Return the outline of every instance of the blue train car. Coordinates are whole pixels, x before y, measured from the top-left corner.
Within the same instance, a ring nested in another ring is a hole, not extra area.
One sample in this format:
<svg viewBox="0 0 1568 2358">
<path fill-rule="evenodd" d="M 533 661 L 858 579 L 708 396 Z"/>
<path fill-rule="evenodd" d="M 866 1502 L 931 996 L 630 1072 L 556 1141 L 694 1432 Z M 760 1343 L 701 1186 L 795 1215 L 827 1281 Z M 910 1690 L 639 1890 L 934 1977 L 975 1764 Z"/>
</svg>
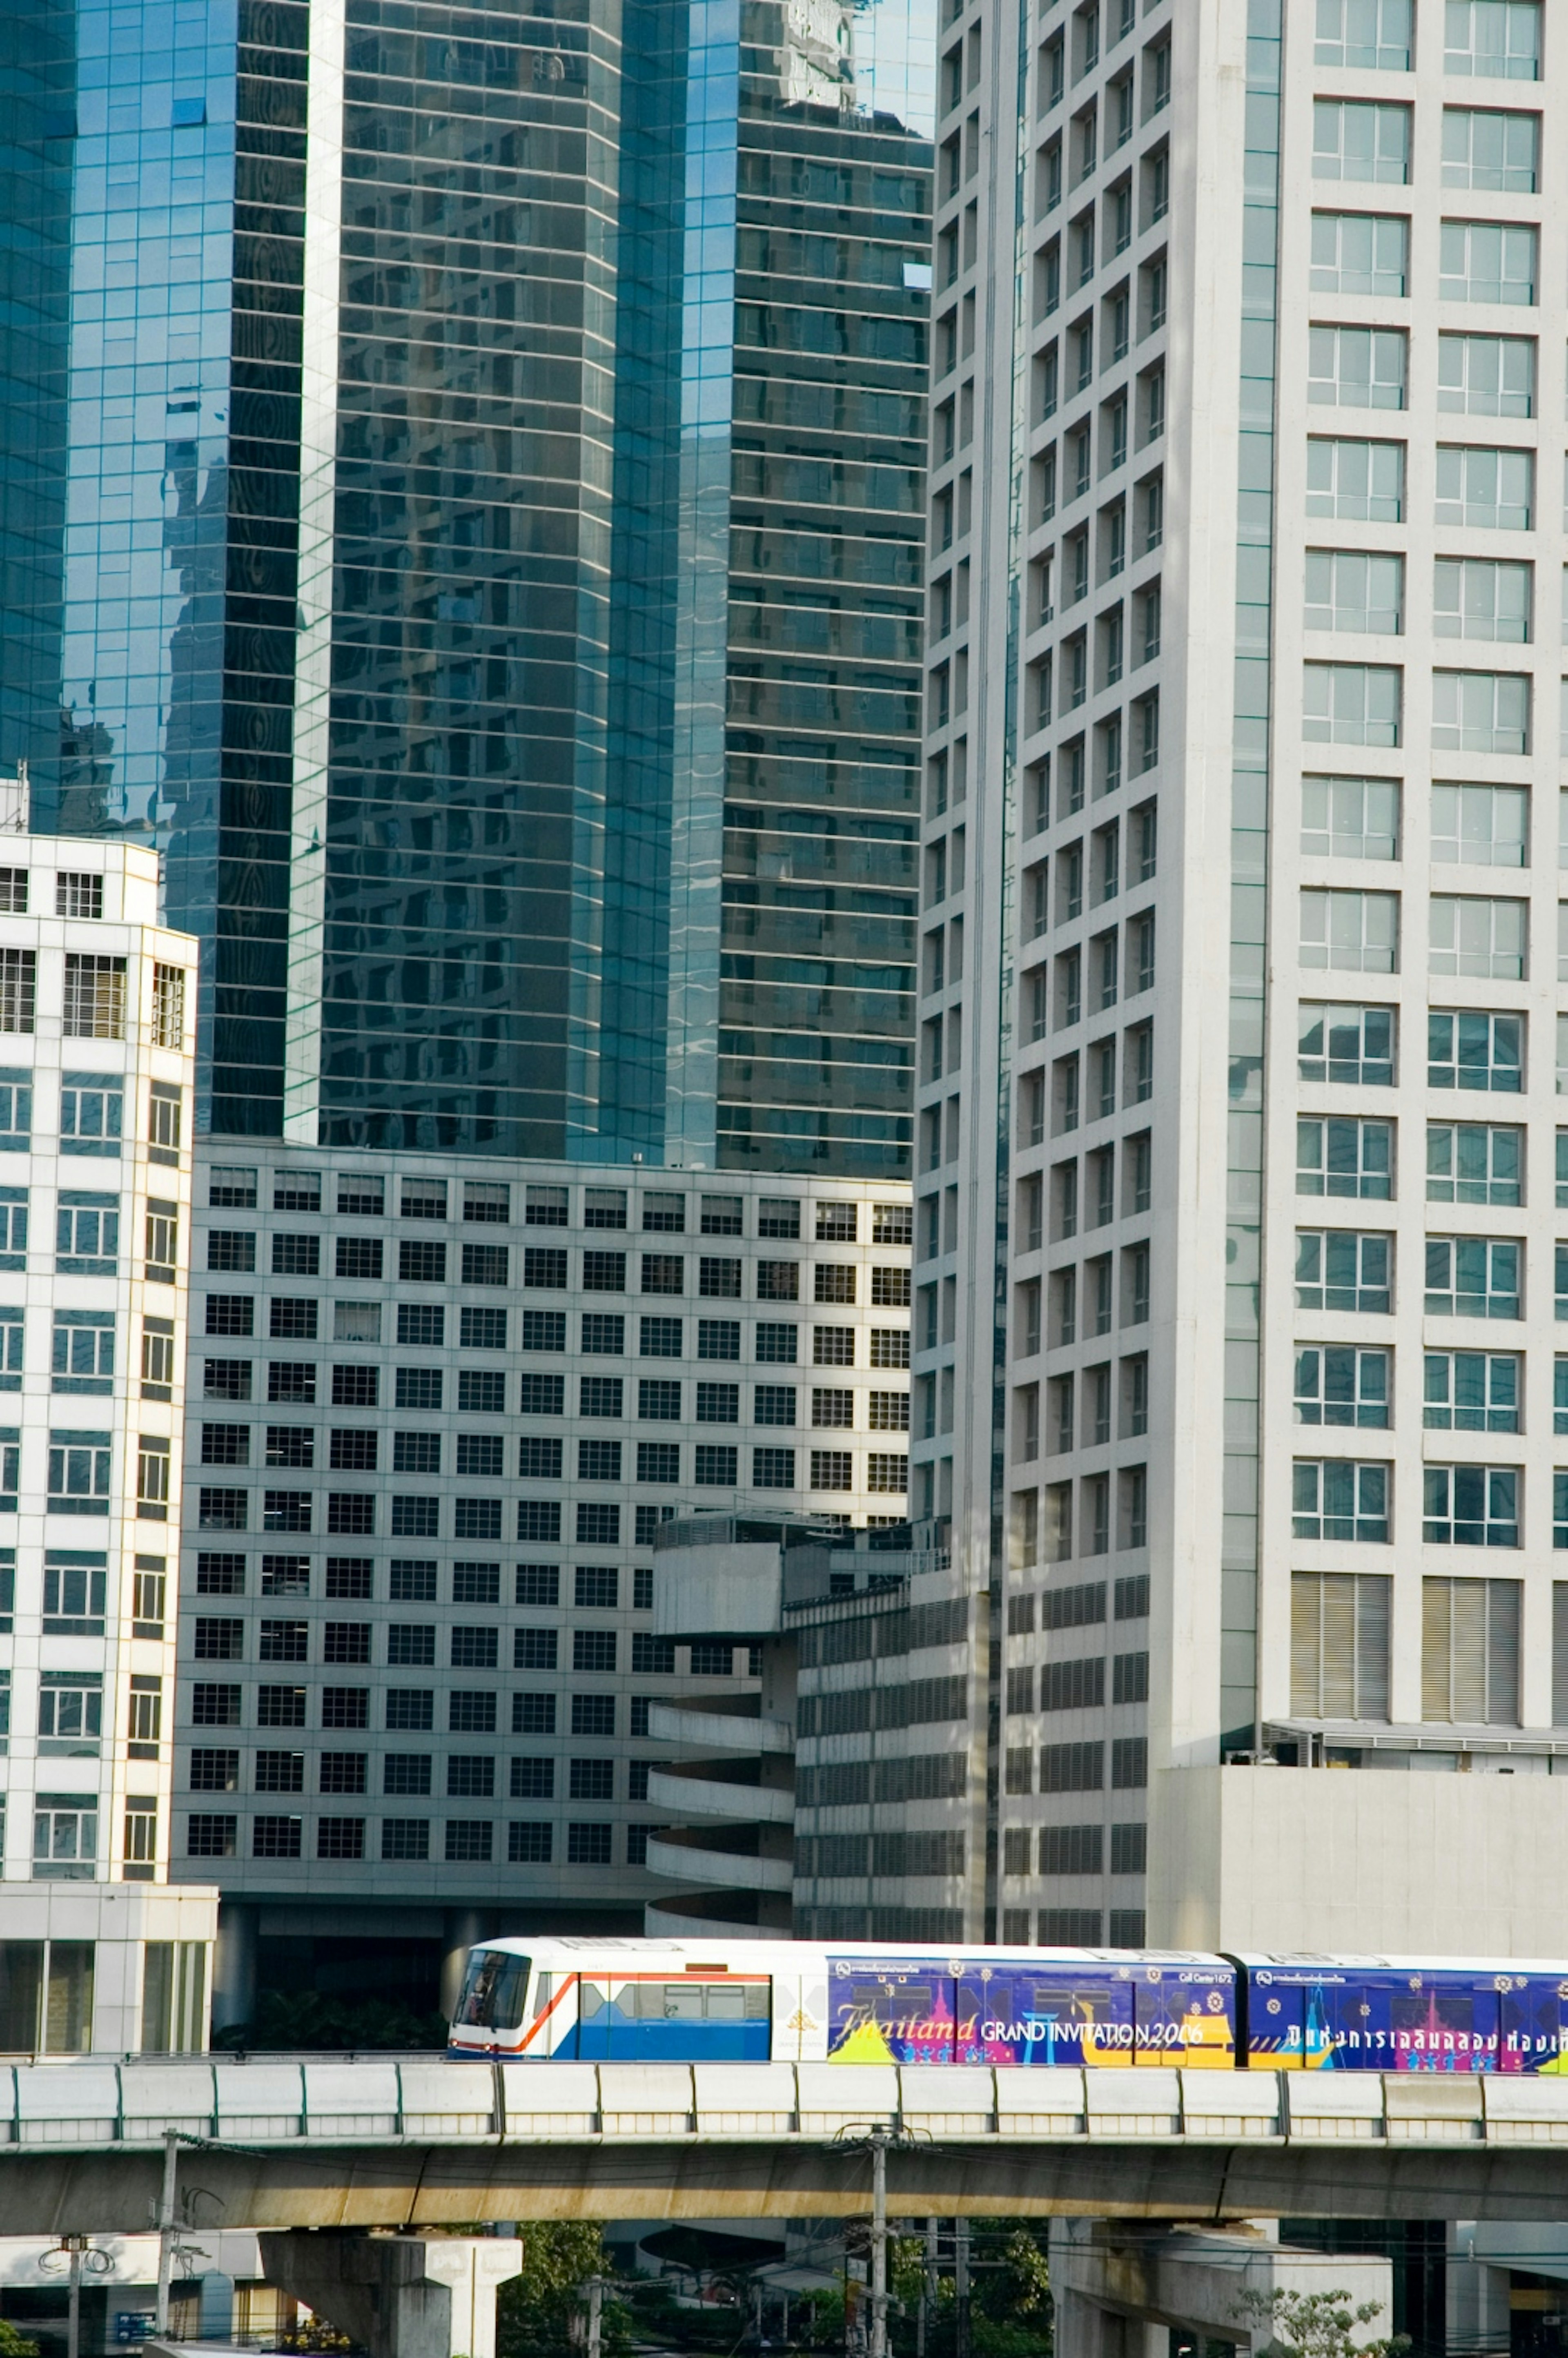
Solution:
<svg viewBox="0 0 1568 2358">
<path fill-rule="evenodd" d="M 1243 1978 L 1246 2061 L 1250 2068 L 1431 2072 L 1561 2073 L 1568 2069 L 1568 1967 L 1540 1962 L 1245 1954 L 1235 1959 Z"/>
</svg>

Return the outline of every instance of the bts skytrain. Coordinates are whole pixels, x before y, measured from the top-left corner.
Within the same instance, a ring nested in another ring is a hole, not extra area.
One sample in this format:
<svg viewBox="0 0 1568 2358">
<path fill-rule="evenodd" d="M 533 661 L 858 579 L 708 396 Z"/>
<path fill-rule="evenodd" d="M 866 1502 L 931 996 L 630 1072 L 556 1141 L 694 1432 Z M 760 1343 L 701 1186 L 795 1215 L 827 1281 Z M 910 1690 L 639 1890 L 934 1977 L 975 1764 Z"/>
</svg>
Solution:
<svg viewBox="0 0 1568 2358">
<path fill-rule="evenodd" d="M 567 1939 L 488 1941 L 471 1951 L 449 2051 L 505 2060 L 757 2063 L 771 2061 L 927 2065 L 1235 2068 L 1538 2073 L 1568 2071 L 1568 1964 L 1541 1962 L 1200 1953 L 835 1943 Z"/>
</svg>

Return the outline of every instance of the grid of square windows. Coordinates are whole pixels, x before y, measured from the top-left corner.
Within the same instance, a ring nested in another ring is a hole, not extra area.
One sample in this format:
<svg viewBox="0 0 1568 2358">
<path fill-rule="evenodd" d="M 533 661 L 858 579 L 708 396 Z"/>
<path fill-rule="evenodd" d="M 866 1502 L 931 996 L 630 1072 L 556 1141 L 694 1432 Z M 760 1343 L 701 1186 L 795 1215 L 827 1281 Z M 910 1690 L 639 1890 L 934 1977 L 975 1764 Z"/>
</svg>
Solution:
<svg viewBox="0 0 1568 2358">
<path fill-rule="evenodd" d="M 490 1282 L 460 1235 L 449 1246 L 438 1224 L 458 1218 L 457 1193 L 371 1179 L 266 1173 L 241 1213 L 267 1196 L 290 1217 L 222 1253 L 255 1287 L 251 1297 L 219 1298 L 206 1324 L 238 1339 L 221 1356 L 204 1346 L 206 1396 L 230 1412 L 209 1419 L 212 1466 L 286 1468 L 323 1487 L 262 1492 L 210 1485 L 211 1528 L 241 1534 L 224 1562 L 208 1546 L 203 1593 L 297 1597 L 305 1617 L 269 1625 L 267 1660 L 299 1662 L 302 1686 L 222 1689 L 209 1678 L 190 1707 L 199 1725 L 298 1728 L 295 1750 L 235 1748 L 236 1838 L 244 1855 L 281 1859 L 622 1863 L 622 1834 L 610 1818 L 482 1820 L 471 1807 L 500 1797 L 569 1803 L 645 1799 L 645 1784 L 579 1750 L 542 1771 L 460 1746 L 505 1735 L 621 1740 L 645 1728 L 649 1697 L 593 1691 L 562 1695 L 503 1683 L 533 1669 L 557 1678 L 686 1674 L 690 1661 L 643 1631 L 543 1626 L 552 1612 L 645 1612 L 652 1602 L 653 1567 L 506 1559 L 506 1549 L 645 1546 L 668 1507 L 558 1496 L 567 1479 L 733 1491 L 751 1471 L 749 1453 L 726 1437 L 689 1441 L 680 1428 L 771 1420 L 785 1404 L 748 1380 L 747 1359 L 788 1368 L 813 1357 L 812 1336 L 773 1303 L 856 1298 L 838 1273 L 822 1285 L 779 1260 L 779 1239 L 805 1246 L 907 1240 L 907 1206 L 806 1208 L 726 1196 L 664 1214 L 658 1249 L 579 1262 L 570 1229 L 613 1215 L 612 1190 L 513 1193 L 482 1212 L 493 1236 L 509 1219 L 567 1229 L 559 1243 L 514 1249 L 515 1276 L 541 1303 L 524 1310 L 428 1299 L 373 1301 L 377 1281 L 412 1290 Z M 589 1291 L 730 1296 L 740 1313 L 697 1318 L 680 1306 L 554 1308 L 547 1291 L 564 1273 Z M 699 1227 L 704 1237 L 766 1236 L 770 1260 L 760 1322 L 747 1307 L 755 1265 L 712 1253 L 685 1261 L 673 1238 Z M 246 1790 L 297 1793 L 292 1816 L 256 1827 Z M 524 1608 L 514 1628 L 445 1618 L 449 1608 L 498 1604 Z M 887 1357 L 851 1330 L 827 1365 L 880 1368 Z M 287 1531 L 296 1556 L 245 1557 L 246 1533 Z M 370 1753 L 315 1750 L 315 1729 L 368 1733 Z M 372 1608 L 364 1622 L 315 1620 L 317 1602 L 354 1597 Z M 875 1412 L 851 1378 L 857 1433 L 887 1430 L 881 1393 Z M 502 1681 L 498 1690 L 409 1684 L 421 1671 Z M 301 1212 L 330 1220 L 334 1202 L 358 1224 L 342 1237 L 302 1228 Z M 364 1817 L 316 1808 L 314 1795 L 365 1794 L 373 1808 Z M 894 1269 L 874 1289 L 879 1312 L 905 1301 L 907 1275 Z M 313 1680 L 362 1663 L 371 1684 L 316 1688 Z M 339 1412 L 339 1422 L 276 1419 L 282 1403 Z M 385 1474 L 393 1483 L 328 1490 L 330 1476 Z M 501 1542 L 495 1561 L 460 1552 L 463 1539 Z M 352 1531 L 366 1553 L 317 1554 Z M 698 1389 L 678 1363 L 719 1363 Z M 263 1648 L 258 1625 L 240 1636 L 241 1660 Z M 272 1409 L 272 1424 L 245 1423 L 250 1401 Z M 589 1416 L 601 1433 L 562 1433 L 572 1416 Z M 625 1863 L 638 1863 L 646 1830 L 634 1827 Z M 200 1774 L 230 1777 L 227 1758 Z"/>
</svg>

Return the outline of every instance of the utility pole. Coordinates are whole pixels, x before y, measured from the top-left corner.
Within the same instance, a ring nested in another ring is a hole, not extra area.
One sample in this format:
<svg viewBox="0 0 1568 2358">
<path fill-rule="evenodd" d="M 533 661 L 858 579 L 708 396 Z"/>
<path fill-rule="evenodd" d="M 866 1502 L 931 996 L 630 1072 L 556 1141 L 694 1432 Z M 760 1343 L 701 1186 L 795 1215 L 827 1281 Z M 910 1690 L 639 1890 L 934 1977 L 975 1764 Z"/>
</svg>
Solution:
<svg viewBox="0 0 1568 2358">
<path fill-rule="evenodd" d="M 588 2289 L 589 2294 L 586 2346 L 586 2358 L 600 2358 L 601 2342 L 601 2318 L 603 2280 L 596 2275 L 589 2282 Z"/>
<path fill-rule="evenodd" d="M 164 2169 L 157 2223 L 159 2238 L 159 2248 L 155 2330 L 158 2337 L 166 2336 L 168 2332 L 170 2291 L 176 2234 L 176 2201 L 178 2132 L 166 2128 Z M 73 2348 L 70 2358 L 78 2358 Z"/>
<path fill-rule="evenodd" d="M 916 2141 L 910 2132 L 881 2122 L 840 2132 L 830 2144 L 871 2152 L 872 2163 L 872 2199 L 866 2330 L 862 2344 L 850 2326 L 848 2296 L 848 2264 L 846 2260 L 846 2347 L 863 2346 L 866 2358 L 888 2358 L 887 2207 L 886 2158 L 890 2147 L 906 2148 Z"/>
<path fill-rule="evenodd" d="M 87 2249 L 88 2238 L 80 2234 L 71 2234 L 61 2239 L 69 2257 L 68 2326 L 67 2348 L 68 2358 L 80 2358 L 80 2306 L 83 2252 Z"/>
<path fill-rule="evenodd" d="M 970 2288 L 969 2282 L 970 2228 L 968 2218 L 961 2216 L 955 2220 L 955 2288 L 956 2358 L 970 2358 L 971 2345 Z"/>
<path fill-rule="evenodd" d="M 94 2248 L 87 2234 L 63 2234 L 54 2248 L 41 2256 L 39 2266 L 45 2273 L 54 2273 L 54 2266 L 63 2257 L 68 2268 L 68 2317 L 67 2358 L 80 2358 L 80 2304 L 83 2268 L 101 2276 L 111 2272 L 114 2263 L 109 2254 Z"/>
<path fill-rule="evenodd" d="M 873 2128 L 871 2139 L 871 2316 L 865 2339 L 865 2358 L 887 2358 L 887 2131 Z"/>
</svg>

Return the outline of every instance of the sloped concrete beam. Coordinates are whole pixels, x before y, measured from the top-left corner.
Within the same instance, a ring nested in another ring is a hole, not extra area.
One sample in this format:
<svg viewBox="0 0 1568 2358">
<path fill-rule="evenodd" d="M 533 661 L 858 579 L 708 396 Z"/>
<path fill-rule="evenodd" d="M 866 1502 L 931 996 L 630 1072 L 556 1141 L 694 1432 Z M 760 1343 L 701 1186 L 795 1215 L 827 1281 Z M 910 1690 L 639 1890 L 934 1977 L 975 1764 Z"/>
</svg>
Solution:
<svg viewBox="0 0 1568 2358">
<path fill-rule="evenodd" d="M 1080 2219 L 1054 2219 L 1048 2236 L 1056 2358 L 1152 2358 L 1165 2347 L 1171 2328 L 1248 2352 L 1265 2346 L 1277 2333 L 1268 2318 L 1249 2314 L 1249 2299 L 1285 2292 L 1313 2295 L 1345 2292 L 1351 2309 L 1375 2302 L 1379 2315 L 1353 2328 L 1353 2339 L 1361 2343 L 1387 2334 L 1392 2323 L 1392 2271 L 1386 2256 L 1329 2255 L 1284 2245 L 1263 2232 L 1170 2230 L 1131 2233 L 1109 2222 Z"/>
</svg>

